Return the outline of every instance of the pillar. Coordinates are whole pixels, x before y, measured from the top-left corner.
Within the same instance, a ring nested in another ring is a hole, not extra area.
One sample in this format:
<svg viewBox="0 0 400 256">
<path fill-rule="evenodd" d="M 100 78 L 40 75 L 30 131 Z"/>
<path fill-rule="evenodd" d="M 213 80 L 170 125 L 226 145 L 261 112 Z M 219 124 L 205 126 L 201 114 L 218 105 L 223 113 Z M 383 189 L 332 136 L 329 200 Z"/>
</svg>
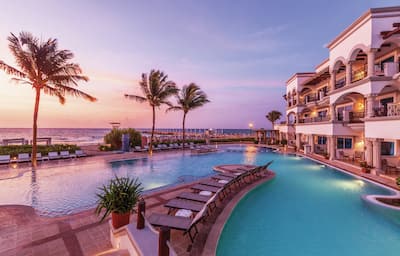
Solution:
<svg viewBox="0 0 400 256">
<path fill-rule="evenodd" d="M 142 198 L 138 203 L 137 218 L 137 229 L 144 229 L 145 225 L 145 221 L 144 217 L 145 213 L 145 202 Z"/>
<path fill-rule="evenodd" d="M 349 61 L 346 65 L 346 85 L 350 85 L 352 80 L 352 61 Z"/>
<path fill-rule="evenodd" d="M 371 94 L 367 96 L 367 100 L 366 105 L 367 105 L 366 107 L 367 111 L 366 115 L 367 113 L 367 118 L 373 117 L 374 116 L 374 112 L 373 108 L 374 104 L 374 97 L 375 99 L 374 95 Z"/>
<path fill-rule="evenodd" d="M 373 141 L 373 165 L 377 171 L 381 170 L 381 141 L 383 141 L 382 139 L 378 139 L 378 138 Z"/>
<path fill-rule="evenodd" d="M 336 79 L 336 72 L 338 71 L 334 70 L 333 70 L 330 75 L 331 75 L 330 80 L 330 85 L 331 89 L 329 90 L 333 91 L 335 89 Z"/>
<path fill-rule="evenodd" d="M 373 164 L 373 143 L 371 139 L 366 139 L 366 146 L 365 159 L 368 165 L 372 166 Z"/>
<path fill-rule="evenodd" d="M 310 136 L 309 134 L 309 144 L 311 147 L 311 153 L 314 153 L 314 137 L 312 133 Z"/>
<path fill-rule="evenodd" d="M 329 156 L 329 160 L 335 160 L 336 158 L 336 137 L 334 136 L 328 136 L 328 146 Z"/>
<path fill-rule="evenodd" d="M 297 133 L 296 136 L 296 146 L 297 150 L 300 150 L 301 146 L 301 133 Z"/>
<path fill-rule="evenodd" d="M 375 70 L 374 66 L 375 56 L 376 49 L 372 48 L 371 48 L 367 55 L 367 62 L 368 60 L 367 67 L 367 75 L 368 77 L 372 77 L 375 76 Z"/>
<path fill-rule="evenodd" d="M 159 244 L 158 255 L 161 256 L 169 256 L 170 254 L 168 243 L 167 243 L 170 239 L 170 228 L 162 226 L 160 229 L 159 234 Z"/>
<path fill-rule="evenodd" d="M 330 120 L 335 121 L 336 119 L 336 113 L 335 109 L 336 105 L 335 104 L 331 104 L 330 107 Z"/>
</svg>

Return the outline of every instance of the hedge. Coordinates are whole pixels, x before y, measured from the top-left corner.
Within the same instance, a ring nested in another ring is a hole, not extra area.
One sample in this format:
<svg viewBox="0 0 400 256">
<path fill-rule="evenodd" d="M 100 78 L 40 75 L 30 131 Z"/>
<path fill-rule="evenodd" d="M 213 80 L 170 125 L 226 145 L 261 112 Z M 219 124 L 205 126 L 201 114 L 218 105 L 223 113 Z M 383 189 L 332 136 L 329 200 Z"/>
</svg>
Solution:
<svg viewBox="0 0 400 256">
<path fill-rule="evenodd" d="M 73 153 L 81 148 L 76 145 L 62 144 L 55 144 L 53 145 L 37 145 L 37 152 L 42 154 L 43 155 L 47 155 L 49 151 L 50 152 L 55 151 L 55 152 L 64 151 L 70 151 L 68 152 Z M 0 146 L 0 155 L 9 155 L 12 157 L 17 157 L 18 154 L 23 153 L 31 153 L 32 151 L 32 145 L 10 145 L 8 146 Z"/>
</svg>

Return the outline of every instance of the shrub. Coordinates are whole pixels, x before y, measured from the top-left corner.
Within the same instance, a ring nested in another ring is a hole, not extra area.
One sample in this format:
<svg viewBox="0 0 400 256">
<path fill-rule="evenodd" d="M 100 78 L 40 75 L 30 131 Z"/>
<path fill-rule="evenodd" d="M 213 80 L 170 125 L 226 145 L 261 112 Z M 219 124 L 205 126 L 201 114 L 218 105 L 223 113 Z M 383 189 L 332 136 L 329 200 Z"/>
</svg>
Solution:
<svg viewBox="0 0 400 256">
<path fill-rule="evenodd" d="M 37 145 L 37 152 L 42 154 L 43 155 L 47 155 L 49 151 L 50 152 L 55 151 L 57 152 L 62 151 L 70 151 L 68 152 L 73 153 L 81 148 L 76 145 L 62 144 L 55 144 L 53 145 Z M 10 145 L 8 146 L 0 146 L 0 155 L 11 155 L 11 157 L 17 157 L 18 154 L 23 153 L 31 153 L 32 151 L 32 145 Z"/>
<path fill-rule="evenodd" d="M 110 144 L 111 148 L 111 150 L 114 150 L 121 149 L 122 145 L 122 135 L 125 134 L 129 134 L 130 146 L 131 147 L 137 146 L 141 145 L 141 133 L 131 128 L 126 129 L 122 129 L 114 128 L 109 133 L 105 135 L 104 140 L 105 144 Z"/>
<path fill-rule="evenodd" d="M 287 145 L 288 141 L 286 139 L 282 139 L 281 142 L 281 143 L 283 146 Z"/>
<path fill-rule="evenodd" d="M 143 190 L 142 184 L 139 182 L 138 178 L 128 178 L 130 177 L 122 178 L 116 177 L 110 181 L 109 184 L 105 185 L 99 188 L 101 192 L 96 194 L 98 199 L 98 204 L 95 211 L 99 216 L 104 208 L 105 211 L 101 219 L 102 222 L 112 212 L 120 214 L 129 213 L 133 210 L 140 197 Z"/>
<path fill-rule="evenodd" d="M 396 180 L 396 184 L 400 187 L 400 175 Z"/>
</svg>

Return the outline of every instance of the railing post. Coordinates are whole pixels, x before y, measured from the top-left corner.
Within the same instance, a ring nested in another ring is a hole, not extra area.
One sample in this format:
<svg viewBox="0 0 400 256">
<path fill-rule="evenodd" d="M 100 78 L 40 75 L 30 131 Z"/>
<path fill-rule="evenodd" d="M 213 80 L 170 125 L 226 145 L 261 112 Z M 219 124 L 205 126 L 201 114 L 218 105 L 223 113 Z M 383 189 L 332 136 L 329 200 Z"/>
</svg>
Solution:
<svg viewBox="0 0 400 256">
<path fill-rule="evenodd" d="M 158 255 L 161 256 L 169 256 L 169 247 L 167 243 L 170 239 L 170 228 L 162 226 L 160 229 L 159 234 L 159 240 Z"/>
<path fill-rule="evenodd" d="M 145 225 L 145 221 L 144 217 L 145 211 L 145 203 L 144 199 L 141 199 L 138 204 L 137 219 L 137 229 L 144 229 Z"/>
</svg>

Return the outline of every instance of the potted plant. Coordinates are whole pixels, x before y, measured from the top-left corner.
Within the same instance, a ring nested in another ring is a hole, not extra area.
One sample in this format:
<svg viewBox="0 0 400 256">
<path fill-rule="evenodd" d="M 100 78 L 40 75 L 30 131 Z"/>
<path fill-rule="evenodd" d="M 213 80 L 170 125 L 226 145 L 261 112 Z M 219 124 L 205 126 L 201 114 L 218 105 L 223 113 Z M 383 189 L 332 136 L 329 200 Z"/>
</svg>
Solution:
<svg viewBox="0 0 400 256">
<path fill-rule="evenodd" d="M 400 176 L 396 179 L 396 183 L 399 187 L 400 189 Z"/>
<path fill-rule="evenodd" d="M 329 154 L 325 152 L 326 153 L 323 153 L 324 158 L 327 160 L 329 160 Z"/>
<path fill-rule="evenodd" d="M 366 161 L 361 161 L 360 163 L 360 167 L 362 167 L 362 172 L 366 173 L 370 173 L 372 168 L 374 167 L 369 165 L 368 165 Z"/>
<path fill-rule="evenodd" d="M 102 221 L 111 214 L 112 216 L 112 226 L 116 229 L 125 225 L 129 224 L 130 215 L 140 198 L 143 190 L 142 186 L 138 179 L 124 178 L 116 177 L 110 181 L 109 184 L 103 186 L 99 188 L 102 192 L 97 194 L 98 200 L 98 204 L 96 210 L 96 212 L 99 216 L 104 209 L 104 212 L 101 221 Z"/>
</svg>

